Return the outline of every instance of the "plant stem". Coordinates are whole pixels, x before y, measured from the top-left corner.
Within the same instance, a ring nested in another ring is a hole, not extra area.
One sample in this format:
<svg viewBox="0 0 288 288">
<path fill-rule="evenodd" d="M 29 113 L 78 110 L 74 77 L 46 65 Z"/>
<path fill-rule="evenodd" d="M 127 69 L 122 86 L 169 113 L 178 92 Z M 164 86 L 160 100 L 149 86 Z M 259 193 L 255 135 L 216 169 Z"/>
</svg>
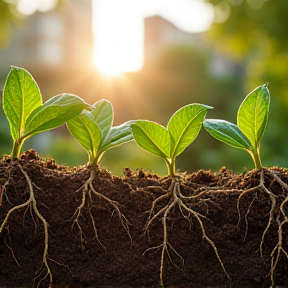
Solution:
<svg viewBox="0 0 288 288">
<path fill-rule="evenodd" d="M 89 157 L 88 166 L 89 167 L 91 167 L 97 170 L 98 170 L 99 164 L 102 157 L 105 151 L 101 152 L 103 153 L 97 154 L 95 157 L 92 152 L 88 152 Z"/>
<path fill-rule="evenodd" d="M 88 153 L 89 158 L 88 161 L 87 166 L 90 167 L 96 167 L 97 165 L 97 157 L 94 157 L 94 155 L 92 151 L 87 151 Z"/>
<path fill-rule="evenodd" d="M 262 167 L 261 158 L 260 160 L 259 146 L 257 149 L 253 150 L 248 150 L 248 151 L 252 158 L 256 169 L 261 169 Z"/>
<path fill-rule="evenodd" d="M 169 176 L 173 178 L 176 174 L 175 163 L 175 158 L 171 159 L 167 158 L 163 158 L 166 164 L 168 171 Z"/>
<path fill-rule="evenodd" d="M 24 142 L 24 138 L 21 138 L 19 139 L 15 141 L 14 140 L 12 151 L 10 156 L 13 161 L 14 159 L 19 157 L 20 155 L 22 146 Z"/>
</svg>

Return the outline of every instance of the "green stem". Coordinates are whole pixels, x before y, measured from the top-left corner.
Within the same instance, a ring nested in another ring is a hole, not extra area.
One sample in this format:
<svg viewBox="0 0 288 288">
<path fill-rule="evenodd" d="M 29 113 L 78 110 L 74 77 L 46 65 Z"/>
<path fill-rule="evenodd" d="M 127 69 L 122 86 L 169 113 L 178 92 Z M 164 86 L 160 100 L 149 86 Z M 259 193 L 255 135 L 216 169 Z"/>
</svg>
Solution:
<svg viewBox="0 0 288 288">
<path fill-rule="evenodd" d="M 248 151 L 252 158 L 256 169 L 261 169 L 262 167 L 262 165 L 260 157 L 259 146 L 258 148 L 254 150 L 250 150 Z"/>
<path fill-rule="evenodd" d="M 12 151 L 10 156 L 13 161 L 14 159 L 19 157 L 20 155 L 22 146 L 24 142 L 24 138 L 21 138 L 19 139 L 15 141 L 14 140 Z"/>
<path fill-rule="evenodd" d="M 92 167 L 97 170 L 99 166 L 99 164 L 105 151 L 103 151 L 97 154 L 96 156 L 90 151 L 89 153 L 88 151 L 89 158 L 88 167 Z"/>
<path fill-rule="evenodd" d="M 176 176 L 175 162 L 175 158 L 171 159 L 167 158 L 163 158 L 166 164 L 168 170 L 169 176 L 173 178 L 175 176 Z"/>
<path fill-rule="evenodd" d="M 94 158 L 91 152 L 91 154 L 89 153 L 88 152 L 89 156 L 88 167 L 95 167 L 93 168 L 97 167 L 98 163 L 98 161 L 96 160 L 98 160 L 95 156 Z"/>
</svg>

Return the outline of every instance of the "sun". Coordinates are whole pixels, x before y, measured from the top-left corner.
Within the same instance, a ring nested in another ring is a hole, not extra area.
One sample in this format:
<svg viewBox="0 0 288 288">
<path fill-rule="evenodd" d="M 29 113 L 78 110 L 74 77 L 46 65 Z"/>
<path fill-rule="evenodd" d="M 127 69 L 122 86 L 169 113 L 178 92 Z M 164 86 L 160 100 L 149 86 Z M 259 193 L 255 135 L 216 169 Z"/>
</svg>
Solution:
<svg viewBox="0 0 288 288">
<path fill-rule="evenodd" d="M 212 22 L 214 11 L 211 6 L 201 1 L 194 1 L 184 0 L 180 1 L 168 0 L 156 0 L 152 1 L 144 0 L 92 0 L 93 10 L 93 31 L 95 42 L 95 64 L 97 69 L 103 74 L 107 76 L 112 76 L 120 74 L 123 72 L 134 72 L 142 68 L 144 55 L 144 17 L 158 14 L 171 21 L 186 31 L 193 31 L 195 32 L 206 31 Z"/>
<path fill-rule="evenodd" d="M 134 72 L 140 69 L 142 65 L 141 58 L 141 53 L 139 56 L 139 48 L 131 51 L 126 46 L 128 42 L 119 46 L 115 45 L 114 38 L 110 42 L 108 38 L 103 39 L 95 49 L 94 60 L 96 67 L 104 76 L 115 76 L 121 74 L 125 72 Z"/>
<path fill-rule="evenodd" d="M 116 76 L 121 74 L 124 72 L 125 72 L 121 64 L 118 63 L 118 64 L 108 59 L 108 61 L 103 61 L 97 62 L 97 60 L 95 60 L 95 64 L 98 70 L 105 76 L 111 77 L 112 76 Z"/>
<path fill-rule="evenodd" d="M 133 72 L 139 70 L 143 64 L 143 32 L 144 26 L 143 19 L 132 13 L 127 13 L 126 9 L 127 7 L 120 1 L 109 0 L 103 1 L 94 1 L 94 14 L 93 29 L 95 37 L 95 54 L 94 58 L 97 69 L 105 75 L 112 76 L 126 72 Z"/>
<path fill-rule="evenodd" d="M 112 77 L 112 76 L 116 76 L 123 73 L 125 69 L 123 68 L 122 63 L 118 63 L 109 57 L 109 55 L 108 55 L 105 57 L 103 57 L 104 56 L 100 54 L 100 55 L 102 57 L 97 57 L 99 54 L 100 53 L 95 52 L 94 60 L 96 68 L 105 76 Z"/>
</svg>

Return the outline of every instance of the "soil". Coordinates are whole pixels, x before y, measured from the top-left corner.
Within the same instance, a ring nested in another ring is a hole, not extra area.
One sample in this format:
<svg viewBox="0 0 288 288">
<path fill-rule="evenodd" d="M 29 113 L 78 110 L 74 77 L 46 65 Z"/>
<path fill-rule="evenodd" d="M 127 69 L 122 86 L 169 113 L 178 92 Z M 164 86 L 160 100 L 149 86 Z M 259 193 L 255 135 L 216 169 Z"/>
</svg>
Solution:
<svg viewBox="0 0 288 288">
<path fill-rule="evenodd" d="M 42 160 L 33 149 L 21 154 L 19 161 L 13 161 L 7 156 L 0 161 L 0 225 L 10 209 L 27 201 L 30 195 L 28 182 L 19 166 L 25 171 L 31 181 L 38 210 L 48 223 L 48 248 L 47 261 L 53 277 L 53 284 L 50 283 L 47 267 L 42 265 L 45 246 L 45 232 L 43 223 L 30 205 L 12 212 L 0 236 L 0 287 L 24 288 L 34 286 L 71 288 L 90 287 L 109 288 L 159 287 L 159 275 L 164 237 L 163 228 L 163 214 L 155 218 L 144 233 L 153 201 L 169 190 L 171 179 L 141 170 L 135 171 L 125 168 L 123 177 L 113 175 L 102 168 L 97 171 L 93 184 L 96 191 L 119 203 L 119 208 L 123 216 L 116 213 L 114 207 L 106 200 L 91 193 L 91 203 L 87 194 L 85 205 L 77 222 L 74 222 L 77 209 L 82 202 L 83 196 L 82 190 L 77 191 L 90 176 L 90 170 L 85 167 L 74 167 L 70 168 L 56 164 L 53 160 Z M 164 251 L 163 276 L 164 287 L 216 287 L 256 287 L 267 288 L 271 286 L 288 285 L 288 205 L 288 185 L 288 171 L 282 168 L 270 168 L 248 171 L 244 174 L 235 174 L 223 167 L 218 173 L 201 170 L 188 175 L 180 174 L 180 189 L 183 202 L 200 217 L 207 236 L 213 241 L 228 275 L 223 270 L 213 248 L 203 235 L 200 223 L 194 215 L 176 205 L 167 216 L 166 222 L 169 254 Z M 164 199 L 156 203 L 152 217 L 166 205 L 168 200 Z M 95 237 L 90 211 L 97 229 L 98 241 Z M 201 196 L 190 199 L 185 197 L 197 194 Z M 124 215 L 129 223 L 123 225 Z M 261 189 L 261 170 L 264 176 Z M 239 221 L 238 204 L 241 217 Z"/>
</svg>

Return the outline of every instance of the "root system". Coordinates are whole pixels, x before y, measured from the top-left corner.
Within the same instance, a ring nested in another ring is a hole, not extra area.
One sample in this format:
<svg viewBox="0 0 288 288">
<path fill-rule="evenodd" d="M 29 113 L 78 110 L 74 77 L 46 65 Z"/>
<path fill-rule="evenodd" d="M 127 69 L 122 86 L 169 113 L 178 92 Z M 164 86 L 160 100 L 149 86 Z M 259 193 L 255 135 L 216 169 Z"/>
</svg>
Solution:
<svg viewBox="0 0 288 288">
<path fill-rule="evenodd" d="M 131 288 L 138 287 L 155 288 L 159 286 L 185 288 L 219 287 L 223 288 L 240 287 L 267 288 L 288 284 L 288 173 L 286 169 L 276 167 L 250 171 L 243 175 L 235 174 L 225 168 L 216 173 L 202 170 L 172 179 L 141 170 L 134 172 L 130 170 L 122 177 L 115 176 L 103 169 L 94 172 L 84 167 L 67 168 L 49 160 L 41 160 L 35 152 L 29 151 L 22 155 L 18 162 L 11 161 L 7 156 L 0 161 L 0 287 L 19 288 L 36 286 L 43 287 L 86 287 L 95 288 L 120 287 Z"/>
</svg>

